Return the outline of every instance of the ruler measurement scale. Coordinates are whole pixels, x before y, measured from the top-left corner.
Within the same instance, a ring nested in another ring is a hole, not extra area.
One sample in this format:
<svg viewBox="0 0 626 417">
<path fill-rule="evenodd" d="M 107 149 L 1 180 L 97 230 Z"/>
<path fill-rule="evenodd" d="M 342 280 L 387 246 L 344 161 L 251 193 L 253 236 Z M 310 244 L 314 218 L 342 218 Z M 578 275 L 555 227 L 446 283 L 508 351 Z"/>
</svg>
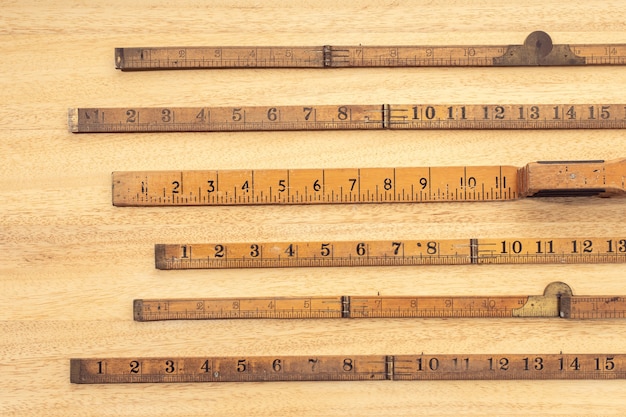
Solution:
<svg viewBox="0 0 626 417">
<path fill-rule="evenodd" d="M 529 163 L 524 167 L 498 166 L 368 168 L 329 169 L 188 171 L 138 171 L 116 172 L 112 173 L 113 193 L 113 204 L 117 206 L 247 205 L 266 204 L 316 204 L 339 203 L 480 201 L 506 201 L 532 196 L 575 196 L 624 194 L 626 190 L 626 159 L 607 161 L 556 161 Z"/>
<path fill-rule="evenodd" d="M 166 270 L 179 269 L 262 268 L 291 267 L 385 266 L 497 264 L 560 264 L 583 263 L 626 263 L 626 238 L 613 237 L 573 238 L 494 238 L 398 240 L 366 241 L 272 242 L 251 242 L 180 244 L 155 244 L 155 268 Z"/>
<path fill-rule="evenodd" d="M 211 357 L 101 358 L 70 359 L 70 379 L 72 383 L 83 384 L 137 383 L 303 381 L 410 380 L 520 380 L 571 379 L 626 379 L 626 354 L 591 353 L 571 354 L 466 354 L 409 355 L 255 356 Z"/>
<path fill-rule="evenodd" d="M 449 46 L 331 46 L 219 46 L 197 47 L 140 47 L 115 49 L 115 67 L 123 71 L 185 69 L 254 68 L 308 68 L 383 67 L 441 67 L 454 66 L 477 67 L 500 66 L 626 65 L 626 44 L 553 44 L 551 37 L 546 32 L 536 31 L 527 36 L 523 45 L 471 45 Z"/>
<path fill-rule="evenodd" d="M 134 319 L 138 321 L 236 319 L 315 319 L 338 318 L 475 318 L 558 317 L 572 319 L 607 319 L 626 317 L 626 297 L 613 295 L 575 296 L 567 284 L 560 282 L 552 282 L 545 289 L 543 295 L 519 296 L 390 296 L 262 297 L 161 299 L 134 299 Z"/>
<path fill-rule="evenodd" d="M 207 132 L 230 131 L 334 130 L 415 129 L 619 129 L 626 128 L 626 104 L 414 104 L 265 106 L 213 107 L 193 107 L 75 108 L 69 109 L 68 118 L 69 130 L 74 133 L 186 131 L 203 131 Z"/>
</svg>

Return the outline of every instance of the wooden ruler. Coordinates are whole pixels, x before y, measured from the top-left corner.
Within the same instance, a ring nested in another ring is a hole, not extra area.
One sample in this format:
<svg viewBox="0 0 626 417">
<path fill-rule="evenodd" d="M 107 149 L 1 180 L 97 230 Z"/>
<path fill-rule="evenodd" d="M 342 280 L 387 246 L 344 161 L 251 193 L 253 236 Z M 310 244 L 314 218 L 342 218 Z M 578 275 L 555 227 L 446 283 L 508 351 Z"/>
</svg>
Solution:
<svg viewBox="0 0 626 417">
<path fill-rule="evenodd" d="M 180 107 L 71 108 L 68 115 L 69 130 L 74 133 L 184 131 L 271 131 L 294 130 L 409 129 L 604 129 L 626 129 L 626 104 L 402 104 L 398 105 L 381 104 L 377 105 L 312 105 L 290 106 Z"/>
<path fill-rule="evenodd" d="M 608 319 L 626 317 L 626 296 L 574 296 L 570 287 L 563 282 L 553 282 L 545 288 L 543 295 L 519 296 L 341 296 L 319 297 L 258 297 L 171 299 L 140 299 L 134 301 L 134 317 L 136 321 L 219 319 L 313 319 L 336 318 L 501 318 L 524 317 L 559 317 L 573 319 Z"/>
<path fill-rule="evenodd" d="M 626 44 L 553 44 L 551 37 L 545 32 L 537 31 L 530 34 L 521 45 L 471 45 L 449 46 L 330 46 L 219 46 L 197 47 L 140 47 L 115 49 L 115 68 L 125 71 L 144 70 L 193 69 L 245 68 L 329 68 L 352 67 L 436 67 L 535 66 L 594 65 L 626 65 Z"/>
<path fill-rule="evenodd" d="M 297 267 L 364 266 L 445 265 L 490 264 L 545 264 L 598 263 L 626 263 L 626 238 L 609 237 L 579 238 L 494 238 L 398 240 L 370 241 L 363 240 L 347 241 L 287 242 L 254 242 L 179 244 L 155 244 L 155 263 L 157 268 L 165 270 L 182 269 L 259 268 Z"/>
<path fill-rule="evenodd" d="M 208 357 L 103 358 L 70 359 L 70 379 L 72 383 L 83 384 L 139 383 L 205 382 L 317 381 L 398 380 L 536 380 L 559 379 L 596 379 L 601 380 L 626 378 L 626 354 L 464 354 L 413 355 L 258 356 Z"/>
<path fill-rule="evenodd" d="M 511 166 L 470 166 L 448 167 L 316 169 L 232 170 L 182 171 L 142 171 L 116 172 L 112 174 L 113 204 L 119 206 L 247 205 L 274 204 L 374 203 L 395 202 L 507 201 L 532 196 L 575 196 L 624 194 L 626 190 L 626 159 L 607 161 L 572 161 L 528 163 L 523 169 Z"/>
</svg>

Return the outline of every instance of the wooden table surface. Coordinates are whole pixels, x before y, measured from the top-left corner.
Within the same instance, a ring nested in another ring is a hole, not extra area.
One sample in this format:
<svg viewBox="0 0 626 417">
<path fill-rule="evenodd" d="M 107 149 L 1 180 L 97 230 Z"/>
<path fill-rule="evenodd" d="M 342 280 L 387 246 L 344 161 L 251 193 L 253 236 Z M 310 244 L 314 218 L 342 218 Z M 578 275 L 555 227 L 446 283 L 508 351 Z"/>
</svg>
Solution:
<svg viewBox="0 0 626 417">
<path fill-rule="evenodd" d="M 569 321 L 557 319 L 463 319 L 381 320 L 133 322 L 133 298 L 359 294 L 406 295 L 453 294 L 539 294 L 549 281 L 566 281 L 577 294 L 625 294 L 624 265 L 472 266 L 165 271 L 154 269 L 154 243 L 313 240 L 575 236 L 626 236 L 625 200 L 589 198 L 533 199 L 504 203 L 387 204 L 271 207 L 117 208 L 111 205 L 111 171 L 122 170 L 284 168 L 526 164 L 538 160 L 608 159 L 626 156 L 623 131 L 389 131 L 105 134 L 72 135 L 67 128 L 67 108 L 76 107 L 350 104 L 369 103 L 625 103 L 625 67 L 167 71 L 124 74 L 114 69 L 113 48 L 123 46 L 390 44 L 520 44 L 533 30 L 546 30 L 556 43 L 626 43 L 626 2 L 482 0 L 469 7 L 465 1 L 295 1 L 284 4 L 256 1 L 54 1 L 4 1 L 0 15 L 0 127 L 1 131 L 0 198 L 0 415 L 179 415 L 301 415 L 626 415 L 626 381 L 372 382 L 74 385 L 69 382 L 70 357 L 126 356 L 468 353 L 626 353 L 626 321 Z"/>
</svg>

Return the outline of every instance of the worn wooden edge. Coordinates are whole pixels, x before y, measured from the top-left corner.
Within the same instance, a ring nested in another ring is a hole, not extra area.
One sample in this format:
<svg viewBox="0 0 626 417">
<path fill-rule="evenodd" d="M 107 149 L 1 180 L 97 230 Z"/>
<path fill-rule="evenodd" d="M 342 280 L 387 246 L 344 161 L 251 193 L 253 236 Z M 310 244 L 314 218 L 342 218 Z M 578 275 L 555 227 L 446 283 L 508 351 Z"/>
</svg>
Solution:
<svg viewBox="0 0 626 417">
<path fill-rule="evenodd" d="M 115 172 L 114 170 L 111 174 L 111 202 L 113 206 L 116 206 L 115 197 Z"/>
<path fill-rule="evenodd" d="M 166 254 L 166 249 L 167 245 L 165 244 L 155 244 L 154 248 L 155 254 L 155 268 L 158 269 L 163 270 L 167 269 L 166 266 L 165 258 Z"/>
<path fill-rule="evenodd" d="M 115 56 L 115 68 L 118 69 L 123 70 L 124 60 L 124 48 L 115 48 L 114 52 Z"/>
<path fill-rule="evenodd" d="M 144 320 L 143 311 L 143 300 L 141 299 L 136 299 L 134 300 L 133 301 L 133 310 L 134 320 L 140 322 L 146 321 Z"/>
<path fill-rule="evenodd" d="M 81 378 L 81 359 L 70 358 L 70 382 L 75 384 L 82 383 Z"/>
<path fill-rule="evenodd" d="M 69 132 L 74 133 L 78 133 L 79 131 L 78 120 L 78 108 L 69 108 L 68 111 L 68 128 Z"/>
</svg>

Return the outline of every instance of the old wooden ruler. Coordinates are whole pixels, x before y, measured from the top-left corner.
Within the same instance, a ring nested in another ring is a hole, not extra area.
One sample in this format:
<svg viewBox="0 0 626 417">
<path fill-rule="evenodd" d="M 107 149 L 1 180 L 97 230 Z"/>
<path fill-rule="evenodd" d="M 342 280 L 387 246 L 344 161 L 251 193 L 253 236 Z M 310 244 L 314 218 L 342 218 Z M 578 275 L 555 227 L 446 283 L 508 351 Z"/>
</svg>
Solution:
<svg viewBox="0 0 626 417">
<path fill-rule="evenodd" d="M 293 130 L 418 129 L 604 129 L 626 129 L 626 104 L 409 104 L 343 105 L 262 106 L 204 107 L 139 107 L 107 108 L 71 108 L 68 113 L 69 130 L 74 133 L 185 131 L 270 131 Z"/>
<path fill-rule="evenodd" d="M 113 204 L 119 206 L 247 205 L 272 204 L 376 203 L 407 202 L 496 201 L 514 200 L 525 197 L 558 196 L 617 195 L 626 193 L 626 159 L 608 161 L 553 161 L 530 163 L 521 168 L 510 166 L 485 166 L 318 169 L 215 170 L 199 171 L 140 171 L 116 172 L 112 174 Z"/>
<path fill-rule="evenodd" d="M 448 46 L 330 46 L 218 46 L 196 47 L 136 47 L 115 49 L 115 67 L 124 71 L 143 70 L 194 69 L 245 68 L 330 68 L 353 67 L 441 67 L 529 66 L 600 65 L 626 65 L 626 44 L 553 44 L 551 37 L 545 32 L 537 31 L 529 34 L 522 45 L 470 45 Z"/>
<path fill-rule="evenodd" d="M 385 296 L 271 297 L 204 298 L 186 299 L 139 299 L 134 301 L 134 319 L 138 321 L 217 319 L 312 319 L 335 318 L 501 318 L 522 317 L 559 317 L 573 319 L 602 319 L 626 317 L 626 296 L 574 296 L 570 287 L 563 282 L 552 282 L 545 289 L 543 295 L 519 296 Z"/>
<path fill-rule="evenodd" d="M 485 238 L 451 239 L 322 241 L 294 242 L 256 242 L 160 244 L 155 245 L 155 268 L 166 270 L 179 269 L 262 268 L 289 267 L 384 266 L 429 265 L 511 264 L 626 263 L 626 237 L 591 237 L 561 238 Z"/>
<path fill-rule="evenodd" d="M 556 354 L 552 353 L 538 354 L 448 354 L 391 355 L 277 356 L 189 357 L 164 357 L 98 358 L 70 359 L 70 379 L 72 383 L 83 384 L 140 383 L 205 382 L 315 381 L 398 380 L 500 380 L 593 379 L 601 380 L 626 378 L 626 354 Z"/>
</svg>

